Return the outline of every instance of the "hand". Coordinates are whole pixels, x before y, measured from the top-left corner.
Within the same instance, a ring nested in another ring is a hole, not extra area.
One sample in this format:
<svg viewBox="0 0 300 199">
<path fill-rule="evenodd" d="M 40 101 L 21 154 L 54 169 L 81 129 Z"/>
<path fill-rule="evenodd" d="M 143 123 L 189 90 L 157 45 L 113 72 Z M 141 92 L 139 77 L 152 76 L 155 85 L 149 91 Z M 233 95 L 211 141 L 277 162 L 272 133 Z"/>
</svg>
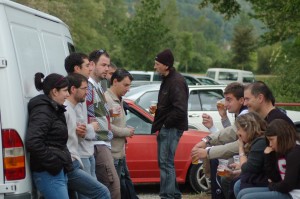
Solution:
<svg viewBox="0 0 300 199">
<path fill-rule="evenodd" d="M 192 160 L 201 159 L 205 159 L 207 156 L 207 150 L 202 148 L 196 148 L 194 147 L 191 152 L 191 156 Z"/>
<path fill-rule="evenodd" d="M 77 125 L 76 129 L 76 133 L 79 137 L 84 138 L 86 134 L 86 126 L 84 125 Z"/>
<path fill-rule="evenodd" d="M 274 151 L 271 147 L 267 146 L 264 151 L 265 154 L 268 154 L 272 152 L 273 151 Z"/>
<path fill-rule="evenodd" d="M 230 168 L 234 170 L 240 170 L 241 169 L 241 165 L 236 163 L 233 163 L 229 165 Z"/>
<path fill-rule="evenodd" d="M 217 111 L 218 109 L 219 115 L 220 115 L 222 119 L 226 119 L 228 117 L 227 114 L 227 110 L 225 106 L 217 106 Z"/>
<path fill-rule="evenodd" d="M 239 137 L 238 142 L 239 148 L 244 148 L 244 143 L 241 138 L 242 137 Z"/>
<path fill-rule="evenodd" d="M 203 114 L 202 115 L 202 123 L 206 128 L 210 129 L 213 125 L 213 120 L 211 116 L 205 113 Z"/>
<path fill-rule="evenodd" d="M 133 127 L 129 127 L 128 125 L 127 129 L 128 128 L 130 132 L 130 136 L 129 136 L 131 139 L 134 134 L 135 130 Z"/>
<path fill-rule="evenodd" d="M 229 175 L 227 176 L 230 177 L 232 179 L 236 178 L 237 177 L 241 174 L 241 170 L 239 169 L 237 170 L 228 170 Z"/>
<path fill-rule="evenodd" d="M 99 131 L 100 130 L 100 126 L 98 122 L 93 122 L 89 124 L 92 124 L 94 131 Z"/>
</svg>

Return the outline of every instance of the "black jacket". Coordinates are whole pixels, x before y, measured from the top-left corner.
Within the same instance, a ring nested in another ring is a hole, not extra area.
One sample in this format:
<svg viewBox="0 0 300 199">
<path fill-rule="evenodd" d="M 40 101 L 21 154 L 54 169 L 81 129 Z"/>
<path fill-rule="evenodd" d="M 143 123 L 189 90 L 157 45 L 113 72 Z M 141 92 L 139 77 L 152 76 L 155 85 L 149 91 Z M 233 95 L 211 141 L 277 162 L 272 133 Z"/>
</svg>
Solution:
<svg viewBox="0 0 300 199">
<path fill-rule="evenodd" d="M 37 172 L 46 171 L 54 175 L 58 174 L 63 168 L 65 172 L 72 170 L 72 162 L 71 157 L 66 145 L 68 137 L 68 133 L 65 116 L 64 117 L 65 107 L 58 104 L 47 96 L 45 95 L 39 95 L 30 100 L 28 105 L 29 119 L 26 137 L 26 146 L 27 150 L 30 154 L 30 162 L 31 170 Z"/>
<path fill-rule="evenodd" d="M 183 131 L 188 129 L 188 116 L 187 111 L 188 103 L 189 91 L 188 87 L 184 78 L 180 73 L 176 72 L 174 68 L 170 68 L 170 72 L 167 76 L 163 78 L 158 96 L 158 102 L 154 120 L 152 127 L 152 133 L 160 130 L 163 125 L 167 128 L 175 128 Z"/>
</svg>

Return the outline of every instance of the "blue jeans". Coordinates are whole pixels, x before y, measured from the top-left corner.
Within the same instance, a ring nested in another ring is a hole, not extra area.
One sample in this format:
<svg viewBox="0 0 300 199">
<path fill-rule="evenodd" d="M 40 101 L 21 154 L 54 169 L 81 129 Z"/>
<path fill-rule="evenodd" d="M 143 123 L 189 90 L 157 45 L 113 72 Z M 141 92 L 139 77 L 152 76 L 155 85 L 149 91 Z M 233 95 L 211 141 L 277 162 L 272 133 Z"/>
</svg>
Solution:
<svg viewBox="0 0 300 199">
<path fill-rule="evenodd" d="M 95 171 L 95 160 L 94 156 L 91 156 L 87 158 L 81 158 L 81 160 L 83 164 L 84 168 L 82 169 L 85 171 L 89 174 L 96 179 L 97 179 Z"/>
<path fill-rule="evenodd" d="M 67 181 L 68 181 L 67 177 L 64 173 L 62 169 L 58 174 L 54 176 L 47 172 L 48 171 L 38 172 L 33 172 L 32 174 L 33 180 L 37 189 L 41 192 L 45 199 L 58 199 L 56 198 L 65 199 L 69 199 L 67 187 Z"/>
<path fill-rule="evenodd" d="M 292 198 L 289 194 L 285 194 L 280 192 L 274 191 L 270 191 L 268 187 L 254 187 L 252 188 L 246 188 L 241 190 L 238 194 L 237 199 L 292 199 Z"/>
<path fill-rule="evenodd" d="M 240 193 L 240 188 L 241 182 L 239 179 L 234 185 L 234 194 L 236 198 L 237 198 L 239 191 Z"/>
<path fill-rule="evenodd" d="M 176 179 L 176 175 L 174 163 L 174 159 L 176 150 L 179 140 L 182 135 L 183 131 L 173 128 L 168 129 L 164 127 L 162 127 L 157 137 L 158 149 L 158 162 L 160 170 L 160 192 L 159 194 L 161 198 L 181 198 L 181 193 L 178 186 Z"/>
<path fill-rule="evenodd" d="M 73 168 L 74 170 L 68 173 L 67 172 L 68 178 L 68 183 L 69 189 L 86 196 L 86 197 L 94 199 L 110 199 L 110 193 L 107 187 L 99 182 L 94 178 L 90 175 L 81 169 L 80 168 L 80 164 L 78 160 L 74 160 L 76 161 L 73 161 Z"/>
</svg>

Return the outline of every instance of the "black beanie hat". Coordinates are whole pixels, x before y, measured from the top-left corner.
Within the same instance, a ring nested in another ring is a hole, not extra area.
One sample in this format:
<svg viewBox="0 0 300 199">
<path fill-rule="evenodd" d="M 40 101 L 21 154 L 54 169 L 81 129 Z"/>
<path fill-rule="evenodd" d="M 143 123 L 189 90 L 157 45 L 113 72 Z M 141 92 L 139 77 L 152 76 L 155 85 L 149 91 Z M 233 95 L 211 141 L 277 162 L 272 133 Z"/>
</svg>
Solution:
<svg viewBox="0 0 300 199">
<path fill-rule="evenodd" d="M 174 59 L 173 55 L 170 49 L 165 49 L 165 50 L 161 52 L 158 54 L 157 55 L 155 59 L 157 61 L 167 66 L 172 67 L 173 67 Z"/>
</svg>

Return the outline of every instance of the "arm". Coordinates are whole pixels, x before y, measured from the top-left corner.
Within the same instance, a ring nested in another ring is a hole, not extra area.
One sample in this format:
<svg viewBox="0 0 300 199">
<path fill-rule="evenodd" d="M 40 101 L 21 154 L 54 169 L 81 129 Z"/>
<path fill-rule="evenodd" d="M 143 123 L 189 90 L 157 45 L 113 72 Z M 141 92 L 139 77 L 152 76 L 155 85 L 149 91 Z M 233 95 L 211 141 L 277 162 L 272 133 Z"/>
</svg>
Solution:
<svg viewBox="0 0 300 199">
<path fill-rule="evenodd" d="M 256 173 L 260 173 L 263 171 L 264 167 L 264 154 L 263 152 L 266 147 L 266 143 L 265 138 L 260 138 L 252 145 L 247 157 L 247 159 L 243 164 L 242 162 L 245 157 L 246 160 L 246 157 L 244 155 L 240 157 L 241 166 L 242 172 Z M 241 150 L 240 153 L 241 155 Z"/>
<path fill-rule="evenodd" d="M 283 193 L 287 193 L 294 189 L 299 189 L 299 185 L 300 169 L 299 155 L 300 151 L 300 147 L 299 145 L 298 149 L 292 149 L 292 150 L 286 157 L 286 170 L 284 179 L 280 182 L 276 183 L 271 183 L 269 186 L 270 190 L 273 190 L 278 191 Z M 285 166 L 283 165 L 282 165 L 283 167 Z"/>
<path fill-rule="evenodd" d="M 223 119 L 222 117 L 221 121 L 224 128 L 231 126 L 231 123 L 228 117 L 227 116 L 226 114 L 226 118 Z"/>
<path fill-rule="evenodd" d="M 271 147 L 266 147 L 265 151 L 264 152 L 264 166 L 267 177 L 273 182 L 277 182 L 281 181 L 281 177 L 278 170 L 277 161 L 276 153 L 277 152 L 273 151 Z M 277 166 L 274 166 L 275 165 Z"/>
<path fill-rule="evenodd" d="M 226 128 L 214 133 L 210 134 L 209 137 L 211 138 L 210 143 L 212 145 L 221 145 L 232 142 L 237 140 L 236 129 L 236 127 L 234 126 L 230 126 Z"/>
<path fill-rule="evenodd" d="M 51 112 L 46 109 L 44 110 L 40 108 L 34 108 L 31 112 L 29 118 L 28 126 L 26 136 L 26 148 L 30 155 L 34 157 L 39 160 L 40 164 L 48 171 L 52 174 L 55 175 L 64 167 L 60 159 L 54 154 L 48 148 L 45 144 L 45 140 L 47 139 L 47 134 L 50 130 L 52 125 L 52 117 Z"/>
<path fill-rule="evenodd" d="M 166 119 L 164 125 L 165 123 L 166 128 L 177 122 L 181 122 L 186 119 L 187 115 L 188 98 L 189 96 L 188 88 L 184 79 L 182 79 L 184 78 L 180 79 L 170 87 L 170 95 L 169 97 L 173 107 L 172 111 L 170 112 L 168 117 Z"/>
<path fill-rule="evenodd" d="M 224 145 L 213 146 L 209 151 L 208 158 L 211 159 L 218 159 L 220 158 L 225 159 L 232 158 L 232 156 L 238 153 L 238 143 L 237 141 L 233 141 L 235 142 L 228 143 Z"/>
</svg>

